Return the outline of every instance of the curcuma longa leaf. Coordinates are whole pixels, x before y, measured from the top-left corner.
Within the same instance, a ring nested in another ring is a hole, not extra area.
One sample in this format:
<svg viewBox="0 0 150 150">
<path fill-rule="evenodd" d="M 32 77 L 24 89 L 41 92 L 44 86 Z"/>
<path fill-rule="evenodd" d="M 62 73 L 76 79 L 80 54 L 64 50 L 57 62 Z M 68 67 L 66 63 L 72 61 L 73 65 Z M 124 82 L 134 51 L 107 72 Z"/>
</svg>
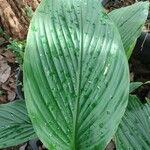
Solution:
<svg viewBox="0 0 150 150">
<path fill-rule="evenodd" d="M 135 96 L 130 96 L 128 106 L 124 116 L 123 117 L 115 136 L 116 138 L 116 145 L 118 150 L 128 150 L 126 149 L 135 150 L 149 150 L 150 148 L 150 102 L 149 100 L 146 104 L 142 104 L 139 99 Z"/>
<path fill-rule="evenodd" d="M 31 139 L 36 137 L 36 135 L 33 128 L 30 120 L 27 114 L 26 105 L 25 106 L 25 101 L 21 100 L 16 100 L 16 101 L 8 103 L 9 104 L 1 104 L 0 107 L 0 148 L 3 148 L 17 145 L 30 140 Z"/>
<path fill-rule="evenodd" d="M 142 29 L 147 18 L 149 7 L 149 2 L 140 2 L 133 4 L 133 5 L 118 9 L 115 10 L 109 13 L 110 18 L 113 20 L 117 27 L 121 36 L 121 37 L 124 47 L 128 59 L 129 59 L 132 53 L 134 47 L 136 43 L 137 38 L 139 37 L 142 31 Z"/>
<path fill-rule="evenodd" d="M 139 82 L 131 82 L 130 85 L 130 93 L 134 92 L 136 90 L 144 84 L 145 83 Z"/>
<path fill-rule="evenodd" d="M 119 33 L 114 24 L 105 13 L 98 0 L 43 0 L 36 12 L 32 20 L 29 30 L 24 60 L 24 88 L 27 107 L 32 123 L 37 134 L 47 148 L 51 150 L 103 150 L 111 139 L 116 131 L 118 126 L 125 111 L 127 105 L 129 89 L 129 81 L 128 64 L 120 37 Z"/>
</svg>

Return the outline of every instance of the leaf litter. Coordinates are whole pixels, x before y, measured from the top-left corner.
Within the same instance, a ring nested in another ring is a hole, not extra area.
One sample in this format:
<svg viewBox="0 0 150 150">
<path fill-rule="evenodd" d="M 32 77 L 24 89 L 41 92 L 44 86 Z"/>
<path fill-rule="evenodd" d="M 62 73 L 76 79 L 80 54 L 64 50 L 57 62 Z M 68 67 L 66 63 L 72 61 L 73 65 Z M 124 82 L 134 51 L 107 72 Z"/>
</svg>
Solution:
<svg viewBox="0 0 150 150">
<path fill-rule="evenodd" d="M 16 67 L 15 56 L 12 51 L 7 49 L 5 45 L 6 44 L 1 44 L 0 47 L 0 103 L 5 103 L 11 101 L 13 101 L 15 99 L 16 95 Z M 3 43 L 6 43 L 4 40 Z"/>
</svg>

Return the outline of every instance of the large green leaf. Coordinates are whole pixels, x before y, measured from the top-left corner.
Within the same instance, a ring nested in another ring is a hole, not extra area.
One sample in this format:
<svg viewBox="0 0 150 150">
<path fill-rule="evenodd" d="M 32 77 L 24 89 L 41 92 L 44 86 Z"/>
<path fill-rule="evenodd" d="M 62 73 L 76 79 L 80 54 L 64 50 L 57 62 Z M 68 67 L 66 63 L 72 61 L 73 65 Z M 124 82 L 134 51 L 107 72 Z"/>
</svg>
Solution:
<svg viewBox="0 0 150 150">
<path fill-rule="evenodd" d="M 40 6 L 37 10 L 33 18 L 30 26 L 28 35 L 24 61 L 24 87 L 27 107 L 31 120 L 39 138 L 43 141 L 44 145 L 51 150 L 55 149 L 60 150 L 91 150 L 96 149 L 100 150 L 104 149 L 107 144 L 111 139 L 114 134 L 123 115 L 127 104 L 129 89 L 129 79 L 128 66 L 122 43 L 118 31 L 108 16 L 104 13 L 98 0 L 43 0 Z"/>
<path fill-rule="evenodd" d="M 149 150 L 150 148 L 150 101 L 145 104 L 142 104 L 136 96 L 130 96 L 129 103 L 125 114 L 119 126 L 118 130 L 116 134 L 116 141 L 117 149 L 120 150 Z"/>
<path fill-rule="evenodd" d="M 10 146 L 14 146 L 20 144 L 29 140 L 36 137 L 36 136 L 29 118 L 27 114 L 25 103 L 25 101 L 21 100 L 16 100 L 15 102 L 11 102 L 7 104 L 1 104 L 0 107 L 0 148 L 8 147 Z"/>
<path fill-rule="evenodd" d="M 130 6 L 118 9 L 115 10 L 110 13 L 109 14 L 109 15 L 116 25 L 117 26 L 121 36 L 122 40 L 126 53 L 126 54 L 129 59 L 131 55 L 137 39 L 140 35 L 148 14 L 149 6 L 149 2 L 139 2 Z"/>
</svg>

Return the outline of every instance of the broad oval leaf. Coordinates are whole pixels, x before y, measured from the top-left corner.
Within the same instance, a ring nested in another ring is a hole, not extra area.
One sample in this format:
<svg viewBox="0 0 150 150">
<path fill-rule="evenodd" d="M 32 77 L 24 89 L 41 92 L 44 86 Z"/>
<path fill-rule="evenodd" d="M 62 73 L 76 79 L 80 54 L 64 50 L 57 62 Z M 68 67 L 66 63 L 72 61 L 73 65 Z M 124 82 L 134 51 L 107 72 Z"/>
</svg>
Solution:
<svg viewBox="0 0 150 150">
<path fill-rule="evenodd" d="M 123 115 L 127 104 L 129 89 L 129 79 L 128 66 L 122 43 L 118 32 L 112 21 L 109 18 L 104 12 L 98 0 L 43 0 L 36 12 L 32 20 L 28 35 L 24 61 L 24 83 L 26 102 L 28 111 L 34 127 L 37 134 L 47 148 L 61 150 L 83 150 L 104 149 L 107 144 L 111 139 L 114 134 Z"/>
<path fill-rule="evenodd" d="M 8 103 L 9 104 L 1 104 L 0 107 L 0 148 L 3 148 L 13 146 L 24 143 L 25 142 L 31 139 L 36 137 L 36 135 L 33 128 L 30 120 L 28 116 L 26 108 L 25 101 L 21 100 L 16 100 L 16 101 Z"/>
<path fill-rule="evenodd" d="M 137 38 L 139 37 L 142 31 L 142 29 L 147 18 L 148 14 L 149 6 L 149 2 L 140 2 L 133 4 L 133 5 L 118 9 L 115 10 L 109 13 L 110 18 L 113 20 L 117 27 L 121 36 L 121 37 L 124 47 L 127 56 L 129 59 L 131 55 L 134 47 L 136 43 Z"/>
<path fill-rule="evenodd" d="M 142 104 L 139 99 L 135 96 L 130 96 L 129 101 L 129 103 L 126 111 L 120 124 L 115 136 L 116 136 L 116 141 L 117 149 L 120 150 L 128 150 L 126 149 L 135 150 L 149 150 L 150 148 L 150 104 L 149 100 L 146 104 Z"/>
</svg>

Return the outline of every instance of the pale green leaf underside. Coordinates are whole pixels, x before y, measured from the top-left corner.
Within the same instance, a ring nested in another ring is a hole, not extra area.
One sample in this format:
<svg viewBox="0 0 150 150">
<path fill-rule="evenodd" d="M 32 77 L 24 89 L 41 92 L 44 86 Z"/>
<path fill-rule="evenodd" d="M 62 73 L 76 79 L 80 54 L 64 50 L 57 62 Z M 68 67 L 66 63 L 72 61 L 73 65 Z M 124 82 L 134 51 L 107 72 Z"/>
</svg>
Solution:
<svg viewBox="0 0 150 150">
<path fill-rule="evenodd" d="M 130 85 L 130 93 L 132 93 L 133 92 L 141 86 L 144 84 L 141 82 L 131 82 Z"/>
<path fill-rule="evenodd" d="M 27 141 L 31 139 L 36 137 L 36 136 L 29 118 L 27 114 L 26 108 L 25 101 L 21 100 L 16 100 L 15 102 L 11 102 L 7 104 L 1 104 L 0 107 L 0 148 L 3 148 L 17 145 Z"/>
<path fill-rule="evenodd" d="M 26 102 L 30 118 L 37 134 L 47 148 L 51 150 L 96 150 L 94 149 L 102 150 L 112 138 L 123 115 L 127 104 L 129 89 L 129 79 L 128 66 L 122 43 L 118 32 L 113 23 L 109 18 L 102 10 L 99 0 L 43 0 L 36 12 L 31 23 L 27 40 L 27 44 L 24 61 L 24 82 Z"/>
<path fill-rule="evenodd" d="M 130 96 L 129 101 L 129 103 L 125 114 L 120 124 L 117 132 L 115 136 L 116 136 L 116 140 L 117 150 L 149 150 L 150 148 L 150 102 L 145 103 L 147 104 L 142 104 L 136 96 Z"/>
<path fill-rule="evenodd" d="M 115 10 L 110 13 L 109 14 L 110 18 L 113 20 L 117 27 L 121 36 L 121 37 L 124 47 L 127 56 L 129 59 L 131 55 L 137 39 L 140 35 L 148 14 L 149 6 L 149 2 L 139 2 L 130 6 L 118 9 Z"/>
<path fill-rule="evenodd" d="M 134 91 L 142 86 L 149 84 L 150 84 L 150 81 L 148 81 L 144 83 L 140 82 L 131 82 L 130 85 L 130 93 L 134 92 Z"/>
</svg>

